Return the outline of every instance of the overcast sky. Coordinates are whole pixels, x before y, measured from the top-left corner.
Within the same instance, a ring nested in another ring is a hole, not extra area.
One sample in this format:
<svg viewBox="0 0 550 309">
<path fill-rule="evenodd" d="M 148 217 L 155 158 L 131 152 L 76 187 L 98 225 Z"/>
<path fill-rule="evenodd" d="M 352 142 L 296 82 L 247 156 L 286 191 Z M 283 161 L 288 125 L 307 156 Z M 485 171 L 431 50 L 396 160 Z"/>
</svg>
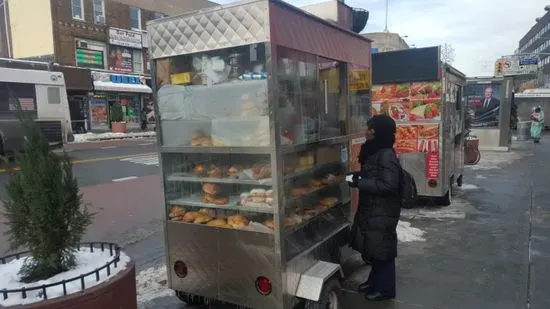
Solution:
<svg viewBox="0 0 550 309">
<path fill-rule="evenodd" d="M 512 54 L 518 46 L 519 39 L 535 24 L 535 18 L 543 16 L 545 5 L 550 5 L 550 0 L 389 0 L 389 12 L 388 25 L 389 31 L 405 36 L 408 44 L 420 47 L 450 44 L 454 47 L 456 55 L 454 66 L 469 76 L 493 75 L 494 63 L 497 58 L 503 55 Z M 355 7 L 363 8 L 370 11 L 370 17 L 365 32 L 383 31 L 385 26 L 385 0 L 346 0 L 346 4 Z M 286 0 L 292 4 L 298 6 L 321 2 L 324 0 Z M 218 3 L 230 3 L 236 0 L 213 0 Z"/>
</svg>

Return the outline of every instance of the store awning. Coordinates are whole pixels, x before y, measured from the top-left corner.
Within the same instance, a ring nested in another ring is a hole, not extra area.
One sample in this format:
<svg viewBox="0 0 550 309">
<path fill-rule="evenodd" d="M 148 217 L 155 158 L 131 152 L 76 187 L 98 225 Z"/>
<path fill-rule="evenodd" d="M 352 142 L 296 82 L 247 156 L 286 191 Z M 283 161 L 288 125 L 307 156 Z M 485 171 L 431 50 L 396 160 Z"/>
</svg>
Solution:
<svg viewBox="0 0 550 309">
<path fill-rule="evenodd" d="M 99 81 L 93 81 L 94 89 L 102 91 L 125 92 L 148 93 L 152 93 L 152 89 L 149 86 L 140 84 L 128 84 L 118 83 Z"/>
</svg>

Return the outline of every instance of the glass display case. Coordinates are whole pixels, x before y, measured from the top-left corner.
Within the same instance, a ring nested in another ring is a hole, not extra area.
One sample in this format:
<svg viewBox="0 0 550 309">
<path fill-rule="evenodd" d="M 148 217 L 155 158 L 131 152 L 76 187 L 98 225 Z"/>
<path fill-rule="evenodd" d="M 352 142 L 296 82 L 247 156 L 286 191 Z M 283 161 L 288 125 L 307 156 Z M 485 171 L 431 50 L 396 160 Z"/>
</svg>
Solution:
<svg viewBox="0 0 550 309">
<path fill-rule="evenodd" d="M 168 220 L 184 224 L 198 224 L 216 228 L 227 228 L 264 233 L 273 233 L 277 228 L 275 215 L 279 216 L 279 225 L 286 243 L 284 256 L 289 259 L 312 245 L 324 235 L 323 231 L 331 231 L 330 225 L 344 224 L 348 218 L 349 190 L 344 180 L 347 169 L 346 109 L 341 107 L 346 105 L 341 87 L 342 74 L 346 74 L 346 68 L 338 62 L 306 53 L 280 48 L 277 76 L 278 106 L 269 102 L 268 83 L 270 74 L 266 69 L 266 44 L 254 44 L 213 51 L 179 56 L 160 60 L 157 64 L 157 99 L 160 119 L 162 154 Z M 281 160 L 279 174 L 272 164 L 280 155 Z M 272 134 L 279 134 L 280 145 L 272 145 Z M 282 187 L 277 191 L 275 175 L 280 175 Z M 275 131 L 270 131 L 271 122 L 276 122 Z"/>
</svg>

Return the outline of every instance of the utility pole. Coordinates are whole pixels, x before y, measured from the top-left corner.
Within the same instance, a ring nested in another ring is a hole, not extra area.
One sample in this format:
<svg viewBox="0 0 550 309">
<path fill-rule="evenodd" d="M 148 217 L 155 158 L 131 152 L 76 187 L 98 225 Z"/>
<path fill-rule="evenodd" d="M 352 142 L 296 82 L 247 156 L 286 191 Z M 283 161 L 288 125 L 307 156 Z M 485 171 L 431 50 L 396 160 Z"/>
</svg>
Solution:
<svg viewBox="0 0 550 309">
<path fill-rule="evenodd" d="M 4 25 L 5 31 L 4 36 L 5 34 L 5 40 L 7 47 L 8 54 L 8 58 L 12 58 L 11 45 L 11 43 L 9 31 L 8 12 L 7 3 L 8 0 L 1 0 L 0 5 L 3 9 Z"/>
<path fill-rule="evenodd" d="M 388 20 L 389 4 L 389 0 L 386 0 L 386 15 L 385 24 L 385 28 L 384 32 L 389 32 L 388 27 Z"/>
</svg>

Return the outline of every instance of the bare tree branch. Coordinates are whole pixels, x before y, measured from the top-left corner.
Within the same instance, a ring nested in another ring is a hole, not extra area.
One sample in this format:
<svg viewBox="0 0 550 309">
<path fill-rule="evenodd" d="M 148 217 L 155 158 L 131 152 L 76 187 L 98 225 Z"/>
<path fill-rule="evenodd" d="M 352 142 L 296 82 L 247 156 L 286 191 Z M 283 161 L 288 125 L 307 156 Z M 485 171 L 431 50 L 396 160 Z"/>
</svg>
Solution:
<svg viewBox="0 0 550 309">
<path fill-rule="evenodd" d="M 451 44 L 449 44 L 445 43 L 442 47 L 441 45 L 441 61 L 444 61 L 442 62 L 452 65 L 455 59 L 455 51 Z"/>
</svg>

